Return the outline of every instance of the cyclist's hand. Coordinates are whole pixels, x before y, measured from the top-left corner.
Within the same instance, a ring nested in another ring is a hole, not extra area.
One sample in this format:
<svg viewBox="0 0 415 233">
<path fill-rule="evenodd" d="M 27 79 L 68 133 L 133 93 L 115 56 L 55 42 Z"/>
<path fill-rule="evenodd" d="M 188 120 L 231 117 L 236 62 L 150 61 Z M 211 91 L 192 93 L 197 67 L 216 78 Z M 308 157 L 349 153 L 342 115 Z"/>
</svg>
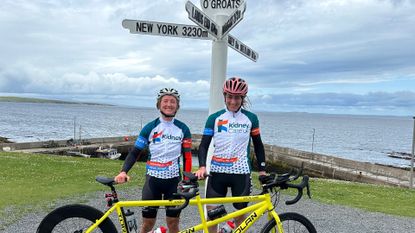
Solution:
<svg viewBox="0 0 415 233">
<path fill-rule="evenodd" d="M 127 172 L 122 171 L 124 172 L 120 172 L 114 179 L 115 182 L 119 184 L 121 184 L 129 181 L 130 179 L 130 177 L 125 173 Z"/>
<path fill-rule="evenodd" d="M 206 175 L 206 168 L 204 167 L 200 167 L 198 171 L 195 172 L 195 174 L 198 178 L 199 179 L 204 179 Z"/>
<path fill-rule="evenodd" d="M 264 174 L 266 175 L 260 173 L 258 178 L 262 185 L 263 184 L 267 184 L 273 181 L 273 177 L 269 175 Z"/>
</svg>

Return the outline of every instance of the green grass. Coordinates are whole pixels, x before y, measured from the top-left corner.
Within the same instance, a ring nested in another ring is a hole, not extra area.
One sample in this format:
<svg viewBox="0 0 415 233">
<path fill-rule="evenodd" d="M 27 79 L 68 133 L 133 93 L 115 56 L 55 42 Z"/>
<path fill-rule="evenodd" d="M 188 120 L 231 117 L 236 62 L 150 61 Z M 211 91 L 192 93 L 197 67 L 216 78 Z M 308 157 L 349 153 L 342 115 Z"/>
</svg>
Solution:
<svg viewBox="0 0 415 233">
<path fill-rule="evenodd" d="M 1 166 L 0 173 L 0 219 L 4 218 L 10 208 L 19 210 L 13 212 L 22 215 L 32 209 L 39 208 L 45 208 L 49 204 L 55 200 L 67 197 L 79 195 L 101 190 L 107 191 L 107 189 L 95 181 L 95 177 L 99 175 L 111 177 L 117 175 L 122 165 L 122 161 L 117 160 L 91 159 L 51 155 L 12 153 L 0 152 L 0 162 Z M 137 187 L 143 184 L 144 165 L 138 162 L 129 174 L 133 177 L 133 181 L 118 187 L 121 189 L 131 187 Z"/>
<path fill-rule="evenodd" d="M 22 215 L 34 208 L 45 208 L 49 203 L 62 198 L 80 195 L 102 190 L 108 191 L 95 181 L 95 177 L 99 175 L 112 177 L 116 175 L 122 166 L 122 161 L 99 159 L 90 159 L 49 155 L 13 153 L 0 152 L 0 186 L 0 219 L 6 213 L 8 208 L 17 208 Z M 325 203 L 355 207 L 370 211 L 380 212 L 388 214 L 411 217 L 415 217 L 415 191 L 404 188 L 390 187 L 338 181 L 333 181 L 322 179 L 312 179 L 310 185 L 313 199 Z M 131 171 L 132 182 L 119 186 L 119 189 L 142 186 L 144 182 L 144 163 L 137 163 Z M 257 180 L 257 174 L 254 174 L 254 180 Z M 295 192 L 287 192 L 293 195 Z"/>
<path fill-rule="evenodd" d="M 348 206 L 362 209 L 373 212 L 378 212 L 395 215 L 411 217 L 415 217 L 415 189 L 400 188 L 385 186 L 358 183 L 342 181 L 321 179 L 312 179 L 310 183 L 313 198 L 324 203 Z"/>
</svg>

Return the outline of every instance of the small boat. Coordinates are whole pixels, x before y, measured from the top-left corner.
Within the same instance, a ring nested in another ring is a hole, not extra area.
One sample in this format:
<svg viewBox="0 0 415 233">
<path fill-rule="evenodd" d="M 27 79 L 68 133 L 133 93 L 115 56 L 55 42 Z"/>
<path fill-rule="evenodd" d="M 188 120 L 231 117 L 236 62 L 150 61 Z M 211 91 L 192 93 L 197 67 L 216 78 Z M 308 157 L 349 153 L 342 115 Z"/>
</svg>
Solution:
<svg viewBox="0 0 415 233">
<path fill-rule="evenodd" d="M 121 155 L 121 153 L 118 153 L 117 149 L 115 148 L 105 148 L 99 147 L 96 151 L 97 158 L 98 157 L 103 158 L 114 159 L 112 160 L 118 159 Z"/>
</svg>

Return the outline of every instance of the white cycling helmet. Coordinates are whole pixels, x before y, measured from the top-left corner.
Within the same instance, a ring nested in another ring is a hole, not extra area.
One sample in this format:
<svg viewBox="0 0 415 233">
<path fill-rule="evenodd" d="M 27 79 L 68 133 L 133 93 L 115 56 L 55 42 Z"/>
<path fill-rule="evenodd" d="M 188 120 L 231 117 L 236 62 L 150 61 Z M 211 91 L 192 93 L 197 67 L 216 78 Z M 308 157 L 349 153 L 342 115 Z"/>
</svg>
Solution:
<svg viewBox="0 0 415 233">
<path fill-rule="evenodd" d="M 158 110 L 159 109 L 160 109 L 161 98 L 166 95 L 174 96 L 176 98 L 177 102 L 177 110 L 180 108 L 180 95 L 178 91 L 176 89 L 172 88 L 164 88 L 160 90 L 157 96 L 156 106 Z M 175 116 L 177 112 L 172 115 L 165 114 L 164 112 L 160 110 L 161 114 L 162 114 L 167 117 L 173 117 Z"/>
<path fill-rule="evenodd" d="M 160 90 L 157 97 L 157 101 L 159 101 L 161 98 L 162 97 L 166 95 L 170 95 L 175 97 L 179 103 L 180 99 L 180 95 L 178 91 L 176 89 L 172 88 L 164 88 Z"/>
</svg>

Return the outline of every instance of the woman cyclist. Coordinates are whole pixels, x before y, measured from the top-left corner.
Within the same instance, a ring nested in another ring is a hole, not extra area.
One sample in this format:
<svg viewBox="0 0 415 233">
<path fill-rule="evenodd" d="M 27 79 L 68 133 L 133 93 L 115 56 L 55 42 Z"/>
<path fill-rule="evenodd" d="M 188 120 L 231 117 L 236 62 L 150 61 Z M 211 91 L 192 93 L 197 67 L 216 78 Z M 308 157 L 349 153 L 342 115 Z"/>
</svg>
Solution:
<svg viewBox="0 0 415 233">
<path fill-rule="evenodd" d="M 251 190 L 251 163 L 249 154 L 250 150 L 250 141 L 252 140 L 259 170 L 259 175 L 266 175 L 265 170 L 265 156 L 263 144 L 260 135 L 259 124 L 257 116 L 253 113 L 244 109 L 247 103 L 246 97 L 248 90 L 248 84 L 242 79 L 237 77 L 233 77 L 225 81 L 223 88 L 223 92 L 226 109 L 223 109 L 209 116 L 206 123 L 199 149 L 199 170 L 195 173 L 200 179 L 204 178 L 206 171 L 206 161 L 209 144 L 213 138 L 214 152 L 210 164 L 210 176 L 207 183 L 206 197 L 226 197 L 228 187 L 230 187 L 232 192 L 232 196 L 245 196 L 250 194 Z M 248 203 L 234 203 L 233 206 L 237 209 L 241 209 L 246 207 Z M 235 222 L 238 226 L 245 219 L 244 215 L 235 218 Z M 216 232 L 216 227 L 211 227 L 208 232 Z M 207 206 L 208 210 L 214 208 L 213 206 Z"/>
<path fill-rule="evenodd" d="M 148 146 L 149 153 L 148 160 L 146 164 L 146 180 L 142 192 L 142 200 L 153 200 L 170 199 L 174 198 L 173 193 L 177 192 L 177 186 L 180 180 L 180 172 L 179 159 L 183 154 L 183 170 L 191 172 L 191 134 L 189 128 L 182 122 L 174 118 L 180 106 L 180 96 L 176 89 L 170 88 L 163 88 L 158 93 L 156 106 L 160 113 L 160 117 L 152 121 L 145 125 L 137 139 L 133 148 L 126 158 L 120 173 L 115 178 L 116 183 L 123 183 L 131 179 L 127 174 L 137 160 L 141 151 Z M 147 207 L 142 210 L 143 222 L 141 228 L 141 233 L 146 233 L 153 229 L 156 221 L 158 207 Z M 167 226 L 170 232 L 174 233 L 179 231 L 179 219 L 180 211 L 176 211 L 170 208 L 166 208 L 166 218 Z"/>
</svg>

